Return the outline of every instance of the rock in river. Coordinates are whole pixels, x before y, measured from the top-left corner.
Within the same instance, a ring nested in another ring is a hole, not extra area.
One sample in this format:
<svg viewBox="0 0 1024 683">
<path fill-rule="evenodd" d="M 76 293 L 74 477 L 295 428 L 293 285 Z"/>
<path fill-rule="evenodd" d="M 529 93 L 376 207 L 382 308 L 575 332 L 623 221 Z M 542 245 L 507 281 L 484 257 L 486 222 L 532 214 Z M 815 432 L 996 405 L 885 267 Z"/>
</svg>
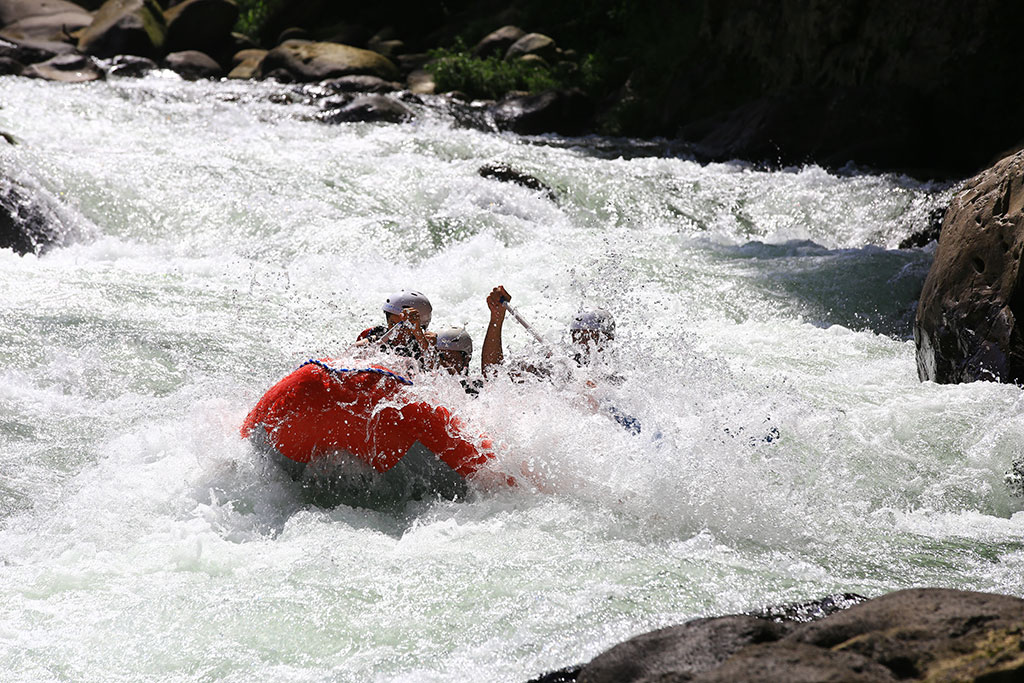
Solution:
<svg viewBox="0 0 1024 683">
<path fill-rule="evenodd" d="M 914 327 L 919 377 L 924 381 L 954 383 L 987 380 L 1024 384 L 1024 286 L 1021 259 L 1024 241 L 1024 153 L 1018 152 L 968 180 L 953 200 L 945 215 L 934 262 L 925 282 L 918 307 Z"/>
<path fill-rule="evenodd" d="M 287 72 L 296 82 L 311 82 L 351 75 L 369 75 L 392 81 L 399 77 L 397 67 L 388 59 L 372 51 L 334 43 L 289 40 L 276 47 L 267 54 L 261 65 L 261 73 L 265 76 L 280 70 Z"/>
</svg>

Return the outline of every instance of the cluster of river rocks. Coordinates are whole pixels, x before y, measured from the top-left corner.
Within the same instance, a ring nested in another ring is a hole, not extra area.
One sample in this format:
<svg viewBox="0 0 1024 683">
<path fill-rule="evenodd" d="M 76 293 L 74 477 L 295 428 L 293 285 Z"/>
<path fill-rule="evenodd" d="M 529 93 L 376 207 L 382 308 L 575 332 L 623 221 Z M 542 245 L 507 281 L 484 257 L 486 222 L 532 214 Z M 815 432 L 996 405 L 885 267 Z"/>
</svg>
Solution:
<svg viewBox="0 0 1024 683">
<path fill-rule="evenodd" d="M 138 77 L 158 68 L 170 69 L 186 79 L 270 79 L 286 83 L 319 83 L 336 95 L 321 120 L 325 122 L 366 121 L 400 122 L 412 118 L 414 113 L 401 100 L 435 93 L 434 77 L 423 67 L 430 58 L 427 53 L 409 53 L 388 28 L 367 37 L 354 34 L 352 27 L 339 26 L 335 40 L 312 40 L 308 32 L 298 27 L 282 32 L 276 46 L 264 50 L 248 37 L 232 30 L 238 18 L 238 6 L 231 0 L 183 0 L 164 9 L 154 0 L 108 0 L 93 12 L 67 0 L 0 0 L 0 73 L 65 82 L 83 82 L 111 77 Z M 588 98 L 579 90 L 554 90 L 539 94 L 511 93 L 499 102 L 483 103 L 493 127 L 527 134 L 549 132 L 572 134 L 582 132 L 594 108 Z M 507 25 L 483 37 L 473 50 L 480 57 L 495 55 L 548 65 L 567 56 L 550 37 Z"/>
</svg>

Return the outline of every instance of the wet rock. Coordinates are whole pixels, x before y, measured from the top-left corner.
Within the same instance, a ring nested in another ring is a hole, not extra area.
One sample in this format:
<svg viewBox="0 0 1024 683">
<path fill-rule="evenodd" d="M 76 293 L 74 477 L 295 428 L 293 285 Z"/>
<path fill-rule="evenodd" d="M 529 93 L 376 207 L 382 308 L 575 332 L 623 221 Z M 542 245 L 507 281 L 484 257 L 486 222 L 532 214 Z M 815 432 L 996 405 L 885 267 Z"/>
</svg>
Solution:
<svg viewBox="0 0 1024 683">
<path fill-rule="evenodd" d="M 17 40 L 26 40 L 58 42 L 71 40 L 70 34 L 91 24 L 94 19 L 91 14 L 76 4 L 62 0 L 0 0 L 0 35 Z"/>
<path fill-rule="evenodd" d="M 727 616 L 715 618 L 701 619 L 637 636 L 608 650 L 584 666 L 577 680 L 583 683 L 624 683 L 632 681 L 668 680 L 672 676 L 681 681 L 718 666 L 731 656 L 748 645 L 779 640 L 793 629 L 792 625 L 752 616 Z"/>
<path fill-rule="evenodd" d="M 213 79 L 221 77 L 224 73 L 219 64 L 210 56 L 202 52 L 194 50 L 187 50 L 168 54 L 165 59 L 165 65 L 186 80 Z"/>
<path fill-rule="evenodd" d="M 12 59 L 25 65 L 44 61 L 57 55 L 73 51 L 74 48 L 65 44 L 43 43 L 35 41 L 9 40 L 0 38 L 0 57 Z"/>
<path fill-rule="evenodd" d="M 945 214 L 945 208 L 931 210 L 926 227 L 913 233 L 901 241 L 898 246 L 899 249 L 906 249 L 923 247 L 940 238 L 942 222 Z"/>
<path fill-rule="evenodd" d="M 0 75 L 21 75 L 25 67 L 22 63 L 9 57 L 0 56 Z"/>
<path fill-rule="evenodd" d="M 401 89 L 399 84 L 375 76 L 361 75 L 354 75 L 341 77 L 324 81 L 322 85 L 335 92 L 385 93 L 397 91 Z"/>
<path fill-rule="evenodd" d="M 781 606 L 771 606 L 747 613 L 751 616 L 755 616 L 777 620 L 803 622 L 809 622 L 821 619 L 867 601 L 870 598 L 854 593 L 842 593 L 826 596 L 821 599 Z"/>
<path fill-rule="evenodd" d="M 299 27 L 290 27 L 283 30 L 279 35 L 276 42 L 279 45 L 288 41 L 294 40 L 307 41 L 313 42 L 313 37 L 310 32 L 303 28 Z"/>
<path fill-rule="evenodd" d="M 666 681 L 885 681 L 908 680 L 1018 680 L 1024 673 L 1024 600 L 1012 596 L 928 588 L 899 591 L 840 610 L 806 624 L 785 620 L 791 608 L 782 609 L 783 616 L 772 618 L 745 615 L 703 619 L 637 636 L 606 651 L 582 667 L 575 679 L 581 683 L 620 683 Z M 845 599 L 832 597 L 832 605 L 842 607 Z"/>
<path fill-rule="evenodd" d="M 537 178 L 524 172 L 519 171 L 504 163 L 492 163 L 479 167 L 478 174 L 482 177 L 504 182 L 510 182 L 533 190 L 542 191 L 552 200 L 556 198 L 552 188 Z"/>
<path fill-rule="evenodd" d="M 74 83 L 85 82 L 104 79 L 105 75 L 95 60 L 86 55 L 74 54 L 66 54 L 54 57 L 46 61 L 30 65 L 23 70 L 22 76 L 60 82 Z"/>
<path fill-rule="evenodd" d="M 231 0 L 186 0 L 164 11 L 164 17 L 167 27 L 165 48 L 168 52 L 199 51 L 209 55 L 219 55 L 233 48 L 231 33 L 239 14 L 238 6 Z"/>
<path fill-rule="evenodd" d="M 97 12 L 93 21 L 79 36 L 78 51 L 102 58 L 108 58 L 123 54 L 159 59 L 163 53 L 166 34 L 166 25 L 160 6 L 153 0 L 107 0 Z"/>
<path fill-rule="evenodd" d="M 510 61 L 528 55 L 537 55 L 549 63 L 557 60 L 557 46 L 554 40 L 548 36 L 538 33 L 529 33 L 521 37 L 509 47 L 504 56 L 505 61 Z"/>
<path fill-rule="evenodd" d="M 236 54 L 240 51 L 248 49 L 258 49 L 259 47 L 258 43 L 248 36 L 238 32 L 232 32 L 229 36 L 229 43 L 231 47 L 231 53 Z"/>
<path fill-rule="evenodd" d="M 322 112 L 316 118 L 325 123 L 360 122 L 381 122 L 398 123 L 413 118 L 413 112 L 400 102 L 382 95 L 361 95 L 353 99 L 339 108 Z"/>
<path fill-rule="evenodd" d="M 141 78 L 159 67 L 153 60 L 147 58 L 131 55 L 120 55 L 115 57 L 110 61 L 107 75 L 112 77 Z"/>
<path fill-rule="evenodd" d="M 1024 321 L 1024 273 L 1020 270 L 1024 240 L 1024 152 L 1018 152 L 968 180 L 950 204 L 944 219 L 934 261 L 924 284 L 915 319 L 914 332 L 919 377 L 924 381 L 954 383 L 987 380 L 1024 384 L 1024 332 L 1019 321 Z"/>
<path fill-rule="evenodd" d="M 482 58 L 493 56 L 502 57 L 514 43 L 527 34 L 520 28 L 513 25 L 506 25 L 490 33 L 480 40 L 472 50 L 472 55 Z"/>
<path fill-rule="evenodd" d="M 734 683 L 738 681 L 784 681 L 788 683 L 821 683 L 831 681 L 846 683 L 883 683 L 901 680 L 884 666 L 856 653 L 829 650 L 793 643 L 755 644 L 745 648 L 724 662 L 687 680 L 704 683 Z"/>
<path fill-rule="evenodd" d="M 408 89 L 414 93 L 422 95 L 430 95 L 436 93 L 436 83 L 433 74 L 423 69 L 418 69 L 413 71 L 408 75 L 407 80 Z"/>
<path fill-rule="evenodd" d="M 491 113 L 498 128 L 524 134 L 557 133 L 567 135 L 576 135 L 585 131 L 594 112 L 593 104 L 583 92 L 577 89 L 570 90 L 550 90 L 539 94 L 509 97 L 492 107 Z"/>
<path fill-rule="evenodd" d="M 287 72 L 298 82 L 311 82 L 351 75 L 372 75 L 387 80 L 394 80 L 398 78 L 398 71 L 394 64 L 384 57 L 371 51 L 340 44 L 319 42 L 287 41 L 270 51 L 265 58 L 260 70 L 265 74 L 281 69 Z"/>
<path fill-rule="evenodd" d="M 232 59 L 233 66 L 227 77 L 230 79 L 249 79 L 254 77 L 259 71 L 263 61 L 268 51 L 260 49 L 245 49 L 235 53 Z"/>
<path fill-rule="evenodd" d="M 574 666 L 566 667 L 557 671 L 547 673 L 532 679 L 526 683 L 572 683 L 576 681 L 580 672 L 582 669 L 582 665 L 576 665 Z"/>
<path fill-rule="evenodd" d="M 1024 653 L 1021 649 L 1021 637 L 1024 633 L 1024 600 L 1012 596 L 934 588 L 922 588 L 895 592 L 856 606 L 820 621 L 804 625 L 795 630 L 787 641 L 858 654 L 886 666 L 899 678 L 926 678 L 943 671 L 945 680 L 973 680 L 983 672 L 998 671 L 1016 672 L 1024 678 Z M 1016 634 L 1007 647 L 1003 639 L 1007 634 Z M 1004 655 L 1010 656 L 1000 664 Z"/>
<path fill-rule="evenodd" d="M 396 56 L 394 60 L 397 64 L 401 72 L 408 74 L 414 71 L 422 69 L 431 59 L 430 53 L 403 53 Z"/>
<path fill-rule="evenodd" d="M 38 203 L 33 201 L 28 191 L 4 178 L 0 178 L 0 249 L 12 249 L 20 255 L 44 253 L 48 248 L 61 242 L 61 230 L 46 219 L 46 213 Z"/>
</svg>

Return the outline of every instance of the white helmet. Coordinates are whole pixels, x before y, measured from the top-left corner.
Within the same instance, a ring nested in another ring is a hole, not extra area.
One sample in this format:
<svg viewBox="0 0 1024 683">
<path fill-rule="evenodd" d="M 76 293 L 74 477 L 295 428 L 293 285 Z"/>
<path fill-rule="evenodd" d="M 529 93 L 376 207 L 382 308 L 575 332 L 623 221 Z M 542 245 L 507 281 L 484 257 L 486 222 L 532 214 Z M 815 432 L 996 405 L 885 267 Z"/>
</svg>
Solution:
<svg viewBox="0 0 1024 683">
<path fill-rule="evenodd" d="M 575 331 L 579 330 L 594 331 L 598 331 L 605 335 L 608 339 L 614 339 L 615 323 L 614 319 L 610 313 L 603 309 L 588 309 L 581 311 L 575 316 L 570 325 L 570 330 Z"/>
<path fill-rule="evenodd" d="M 453 326 L 442 330 L 437 333 L 436 344 L 437 351 L 462 351 L 466 356 L 467 360 L 472 357 L 473 347 L 471 338 L 463 327 L 455 327 Z"/>
<path fill-rule="evenodd" d="M 426 296 L 419 292 L 402 290 L 398 293 L 394 294 L 387 298 L 383 308 L 383 312 L 401 315 L 404 308 L 412 308 L 418 311 L 420 315 L 420 320 L 422 327 L 427 328 L 431 319 L 432 307 Z"/>
</svg>

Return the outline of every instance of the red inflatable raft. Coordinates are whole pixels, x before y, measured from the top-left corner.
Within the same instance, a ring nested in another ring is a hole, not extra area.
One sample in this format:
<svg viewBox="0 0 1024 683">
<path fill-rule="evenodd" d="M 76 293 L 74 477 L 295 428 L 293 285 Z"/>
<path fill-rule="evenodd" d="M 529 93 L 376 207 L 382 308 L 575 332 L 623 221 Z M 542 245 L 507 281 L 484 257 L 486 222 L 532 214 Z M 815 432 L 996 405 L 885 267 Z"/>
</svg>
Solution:
<svg viewBox="0 0 1024 683">
<path fill-rule="evenodd" d="M 464 436 L 462 423 L 444 407 L 412 399 L 405 388 L 410 381 L 381 367 L 354 369 L 332 367 L 329 361 L 310 360 L 269 389 L 247 416 L 241 428 L 242 437 L 258 437 L 291 461 L 307 464 L 321 457 L 344 452 L 369 465 L 379 473 L 387 472 L 396 466 L 418 441 L 464 479 L 492 457 L 490 441 L 484 439 L 475 443 Z"/>
</svg>

